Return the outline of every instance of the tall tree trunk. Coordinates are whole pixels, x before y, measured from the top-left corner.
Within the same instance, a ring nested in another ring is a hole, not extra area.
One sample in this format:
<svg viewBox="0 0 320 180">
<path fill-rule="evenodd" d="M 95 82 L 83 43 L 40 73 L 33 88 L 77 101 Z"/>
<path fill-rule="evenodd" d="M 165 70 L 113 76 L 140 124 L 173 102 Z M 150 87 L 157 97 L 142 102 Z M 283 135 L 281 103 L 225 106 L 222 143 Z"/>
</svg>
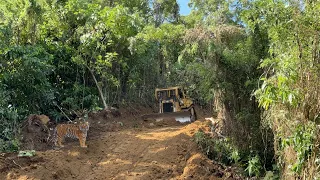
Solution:
<svg viewBox="0 0 320 180">
<path fill-rule="evenodd" d="M 163 17 L 161 9 L 161 3 L 160 3 L 156 1 L 154 1 L 153 6 L 154 10 L 154 14 L 155 26 L 156 28 L 160 26 L 161 25 L 163 21 Z"/>
<path fill-rule="evenodd" d="M 158 83 L 159 85 L 164 87 L 166 85 L 165 82 L 165 77 L 164 79 L 165 73 L 165 64 L 164 59 L 162 55 L 161 48 L 161 44 L 159 41 L 157 45 L 158 47 L 157 56 L 159 63 L 159 81 Z M 162 9 L 162 5 L 160 2 L 156 1 L 154 1 L 153 4 L 154 12 L 155 28 L 157 28 L 162 24 L 164 19 Z"/>
<path fill-rule="evenodd" d="M 104 107 L 104 109 L 108 109 L 108 107 L 104 98 L 102 90 L 97 81 L 93 71 L 90 67 L 86 65 L 87 68 L 92 76 L 92 78 L 93 78 L 99 93 L 101 99 Z"/>
<path fill-rule="evenodd" d="M 160 80 L 159 84 L 164 87 L 166 86 L 166 77 L 165 79 L 166 71 L 166 66 L 164 58 L 161 51 L 161 45 L 159 42 L 159 49 L 157 53 L 158 53 L 159 69 L 159 75 Z"/>
<path fill-rule="evenodd" d="M 127 92 L 128 90 L 127 85 L 129 77 L 129 73 L 128 71 L 124 72 L 123 71 L 122 69 L 122 73 L 123 75 L 121 79 L 121 99 L 125 99 L 127 96 Z"/>
</svg>

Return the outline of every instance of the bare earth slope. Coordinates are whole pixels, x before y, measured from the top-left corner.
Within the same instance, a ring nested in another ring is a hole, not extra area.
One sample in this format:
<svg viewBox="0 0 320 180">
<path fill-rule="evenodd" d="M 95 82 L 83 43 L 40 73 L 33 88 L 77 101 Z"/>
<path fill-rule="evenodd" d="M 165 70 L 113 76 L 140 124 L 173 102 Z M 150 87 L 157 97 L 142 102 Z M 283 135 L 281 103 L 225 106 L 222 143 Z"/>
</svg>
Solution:
<svg viewBox="0 0 320 180">
<path fill-rule="evenodd" d="M 89 139 L 87 140 L 88 148 L 80 148 L 78 141 L 66 141 L 65 147 L 57 150 L 51 149 L 44 151 L 38 151 L 36 157 L 30 157 L 19 158 L 14 154 L 5 154 L 0 157 L 0 179 L 85 179 L 89 180 L 94 179 L 146 179 L 144 180 L 156 179 L 234 179 L 232 173 L 218 165 L 214 164 L 198 151 L 197 147 L 192 139 L 192 135 L 200 128 L 204 130 L 208 129 L 205 122 L 197 121 L 191 124 L 185 125 L 174 125 L 166 126 L 162 124 L 161 126 L 150 122 L 134 123 L 122 119 L 122 121 L 114 121 L 108 124 L 102 124 L 94 126 L 89 133 Z"/>
</svg>

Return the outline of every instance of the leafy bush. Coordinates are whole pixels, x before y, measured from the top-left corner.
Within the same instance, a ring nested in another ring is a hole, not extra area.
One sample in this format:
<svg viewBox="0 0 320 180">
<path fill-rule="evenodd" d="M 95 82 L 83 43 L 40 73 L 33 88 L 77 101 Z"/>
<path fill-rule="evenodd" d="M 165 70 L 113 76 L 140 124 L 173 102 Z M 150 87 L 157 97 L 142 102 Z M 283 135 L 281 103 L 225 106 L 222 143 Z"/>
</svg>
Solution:
<svg viewBox="0 0 320 180">
<path fill-rule="evenodd" d="M 231 140 L 227 138 L 223 138 L 219 139 L 210 137 L 209 135 L 199 130 L 194 136 L 194 138 L 199 147 L 209 158 L 222 163 L 226 165 L 230 165 L 234 164 L 240 167 L 245 167 L 244 171 L 250 176 L 254 176 L 259 177 L 262 175 L 262 170 L 263 170 L 261 162 L 259 155 L 253 153 L 249 154 L 245 152 L 241 153 L 233 144 Z"/>
<path fill-rule="evenodd" d="M 223 163 L 229 165 L 232 163 L 237 162 L 241 159 L 238 150 L 234 148 L 231 144 L 230 140 L 226 138 L 227 139 L 220 139 L 212 138 L 208 135 L 201 131 L 198 131 L 194 136 L 195 140 L 199 147 L 209 158 Z"/>
<path fill-rule="evenodd" d="M 264 180 L 279 180 L 279 175 L 271 171 L 267 171 L 263 179 Z"/>
<path fill-rule="evenodd" d="M 255 176 L 259 177 L 261 172 L 262 168 L 259 156 L 255 155 L 257 156 L 252 157 L 248 162 L 248 165 L 246 169 L 245 170 L 248 174 L 250 176 Z"/>
<path fill-rule="evenodd" d="M 94 93 L 91 88 L 78 83 L 76 83 L 72 86 L 74 87 L 67 92 L 66 93 L 67 95 L 62 98 L 64 98 L 62 101 L 61 105 L 66 108 L 69 109 L 73 110 L 82 109 L 92 109 L 98 106 L 98 98 Z"/>
<path fill-rule="evenodd" d="M 19 122 L 20 118 L 18 114 L 17 110 L 10 105 L 8 104 L 9 100 L 9 97 L 7 92 L 3 89 L 1 89 L 0 92 L 0 152 L 14 151 L 18 150 L 19 144 L 18 136 L 19 132 Z"/>
<path fill-rule="evenodd" d="M 51 106 L 54 98 L 54 89 L 49 81 L 48 77 L 54 70 L 53 66 L 50 65 L 50 61 L 52 60 L 52 56 L 41 46 L 16 46 L 10 48 L 7 52 L 2 55 L 2 57 L 5 61 L 6 65 L 1 67 L 0 72 L 1 73 L 0 80 L 1 84 L 5 87 L 12 104 L 19 110 L 19 114 L 27 109 L 26 115 L 32 113 L 41 112 L 47 110 Z"/>
<path fill-rule="evenodd" d="M 304 125 L 302 124 L 298 124 L 294 131 L 292 135 L 287 138 L 284 138 L 281 143 L 281 147 L 284 151 L 285 147 L 292 146 L 294 150 L 297 154 L 296 161 L 295 163 L 290 165 L 292 171 L 297 174 L 300 174 L 303 168 L 309 159 L 313 150 L 315 146 L 314 141 L 315 143 L 316 135 L 316 126 L 314 122 L 308 122 L 308 123 Z"/>
</svg>

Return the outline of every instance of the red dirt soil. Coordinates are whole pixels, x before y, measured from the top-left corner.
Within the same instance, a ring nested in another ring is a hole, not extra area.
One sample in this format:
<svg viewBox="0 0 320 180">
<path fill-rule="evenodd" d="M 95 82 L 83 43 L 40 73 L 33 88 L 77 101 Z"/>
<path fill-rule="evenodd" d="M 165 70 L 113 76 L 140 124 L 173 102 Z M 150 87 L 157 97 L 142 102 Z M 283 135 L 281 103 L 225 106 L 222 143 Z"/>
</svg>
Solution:
<svg viewBox="0 0 320 180">
<path fill-rule="evenodd" d="M 227 169 L 224 169 L 221 165 L 215 164 L 201 153 L 193 140 L 193 135 L 200 129 L 204 131 L 209 131 L 208 123 L 200 120 L 190 124 L 173 124 L 150 122 L 143 121 L 138 118 L 138 112 L 125 110 L 121 111 L 122 116 L 118 118 L 106 118 L 97 114 L 89 118 L 90 126 L 87 142 L 88 148 L 80 148 L 77 140 L 64 142 L 65 147 L 57 150 L 52 148 L 45 151 L 37 151 L 36 156 L 32 157 L 22 157 L 18 158 L 16 153 L 0 155 L 0 179 L 17 179 L 21 180 L 46 179 L 84 179 L 88 180 L 95 179 L 143 179 L 141 180 L 159 179 L 239 179 L 235 174 Z"/>
</svg>

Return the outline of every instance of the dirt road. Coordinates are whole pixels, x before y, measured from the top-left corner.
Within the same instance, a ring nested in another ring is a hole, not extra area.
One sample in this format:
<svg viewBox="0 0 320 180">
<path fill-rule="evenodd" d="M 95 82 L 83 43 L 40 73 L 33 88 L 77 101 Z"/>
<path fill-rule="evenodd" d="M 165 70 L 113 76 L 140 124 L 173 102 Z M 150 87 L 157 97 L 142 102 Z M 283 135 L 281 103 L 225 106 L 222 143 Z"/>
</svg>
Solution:
<svg viewBox="0 0 320 180">
<path fill-rule="evenodd" d="M 220 165 L 214 164 L 201 153 L 199 151 L 192 137 L 194 133 L 200 129 L 204 130 L 208 128 L 205 122 L 198 121 L 189 125 L 161 126 L 157 126 L 150 122 L 148 127 L 138 127 L 134 126 L 126 127 L 119 126 L 111 130 L 100 131 L 103 126 L 90 129 L 87 142 L 89 148 L 80 148 L 77 141 L 66 142 L 65 147 L 57 150 L 38 151 L 36 157 L 26 158 L 19 158 L 14 154 L 6 154 L 1 157 L 0 175 L 1 179 L 19 179 L 23 180 L 28 179 L 84 179 L 88 180 L 97 179 L 143 179 L 141 180 L 159 179 L 232 179 L 232 174 L 223 169 Z"/>
</svg>

